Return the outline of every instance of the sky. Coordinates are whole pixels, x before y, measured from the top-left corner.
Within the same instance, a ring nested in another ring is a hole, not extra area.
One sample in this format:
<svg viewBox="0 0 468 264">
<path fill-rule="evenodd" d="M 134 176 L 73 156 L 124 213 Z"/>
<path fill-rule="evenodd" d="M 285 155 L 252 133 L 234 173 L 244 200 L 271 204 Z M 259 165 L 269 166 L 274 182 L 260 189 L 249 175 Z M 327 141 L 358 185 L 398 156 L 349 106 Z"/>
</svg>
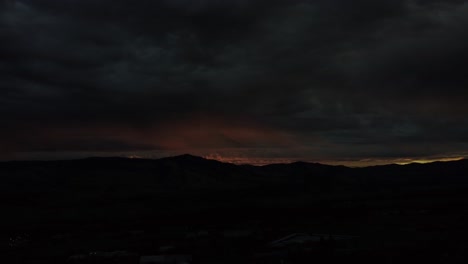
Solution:
<svg viewBox="0 0 468 264">
<path fill-rule="evenodd" d="M 373 164 L 419 160 L 453 159 L 468 156 L 468 80 L 466 76 L 468 53 L 468 1 L 446 0 L 207 0 L 0 0 L 0 160 L 37 159 L 64 159 L 91 156 L 120 156 L 154 158 L 188 153 L 235 163 L 265 164 L 300 160 L 340 164 Z"/>
</svg>

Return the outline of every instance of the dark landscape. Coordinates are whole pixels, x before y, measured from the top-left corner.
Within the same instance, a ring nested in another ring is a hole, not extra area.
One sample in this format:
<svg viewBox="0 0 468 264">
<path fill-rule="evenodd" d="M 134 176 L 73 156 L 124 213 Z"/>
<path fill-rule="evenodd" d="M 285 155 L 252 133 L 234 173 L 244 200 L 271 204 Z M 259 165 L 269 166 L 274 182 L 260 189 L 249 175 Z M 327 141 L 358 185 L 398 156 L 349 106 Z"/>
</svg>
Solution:
<svg viewBox="0 0 468 264">
<path fill-rule="evenodd" d="M 468 263 L 468 65 L 468 0 L 0 0 L 0 264 L 226 264 L 395 263 Z"/>
<path fill-rule="evenodd" d="M 380 263 L 462 263 L 466 261 L 468 245 L 465 238 L 468 233 L 468 160 L 438 162 L 427 164 L 390 165 L 361 168 L 352 168 L 300 162 L 262 166 L 235 165 L 188 155 L 155 160 L 116 158 L 93 158 L 65 161 L 0 162 L 2 206 L 1 235 L 2 256 L 10 263 L 140 263 L 144 263 L 145 256 L 166 256 L 166 260 L 153 263 L 310 263 L 315 261 L 340 262 Z"/>
</svg>

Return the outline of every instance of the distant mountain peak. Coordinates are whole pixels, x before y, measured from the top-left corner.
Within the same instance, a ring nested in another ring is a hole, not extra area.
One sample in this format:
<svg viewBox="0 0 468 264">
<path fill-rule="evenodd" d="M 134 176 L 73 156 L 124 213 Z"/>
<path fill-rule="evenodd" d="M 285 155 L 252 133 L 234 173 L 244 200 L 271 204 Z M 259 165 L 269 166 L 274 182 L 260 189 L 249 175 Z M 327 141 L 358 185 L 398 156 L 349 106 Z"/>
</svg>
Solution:
<svg viewBox="0 0 468 264">
<path fill-rule="evenodd" d="M 187 153 L 183 154 L 175 157 L 187 158 L 191 158 L 204 159 L 203 157 L 197 156 Z"/>
<path fill-rule="evenodd" d="M 197 156 L 190 154 L 186 153 L 188 154 L 184 154 L 173 157 L 171 158 L 184 159 L 192 159 L 205 160 L 205 158 L 198 156 Z"/>
<path fill-rule="evenodd" d="M 202 157 L 198 156 L 197 156 L 190 154 L 183 154 L 181 155 L 169 157 L 163 158 L 161 159 L 165 160 L 169 160 L 186 161 L 191 161 L 196 162 L 194 161 L 202 162 L 200 161 L 205 161 L 209 160 Z"/>
</svg>

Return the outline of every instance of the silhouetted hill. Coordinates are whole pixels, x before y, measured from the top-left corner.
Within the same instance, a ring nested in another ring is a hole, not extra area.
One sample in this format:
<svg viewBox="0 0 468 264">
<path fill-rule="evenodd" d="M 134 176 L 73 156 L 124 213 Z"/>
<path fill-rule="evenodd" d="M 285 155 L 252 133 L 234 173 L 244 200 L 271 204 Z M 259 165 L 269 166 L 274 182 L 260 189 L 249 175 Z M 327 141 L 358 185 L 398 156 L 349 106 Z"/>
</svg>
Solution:
<svg viewBox="0 0 468 264">
<path fill-rule="evenodd" d="M 108 158 L 90 158 L 79 160 L 57 161 L 20 161 L 0 163 L 0 204 L 10 218 L 4 219 L 3 228 L 23 228 L 32 224 L 58 226 L 76 223 L 95 223 L 106 222 L 126 223 L 143 219 L 163 219 L 164 215 L 236 208 L 252 208 L 253 212 L 266 208 L 290 208 L 305 207 L 323 210 L 325 204 L 328 208 L 342 208 L 346 211 L 367 208 L 372 204 L 381 204 L 388 200 L 396 201 L 405 200 L 405 206 L 421 205 L 421 199 L 440 206 L 454 201 L 465 204 L 468 187 L 468 160 L 425 164 L 391 165 L 362 168 L 355 168 L 300 162 L 262 166 L 236 165 L 189 155 L 152 160 L 148 159 Z"/>
<path fill-rule="evenodd" d="M 448 184 L 464 183 L 468 182 L 468 161 L 464 160 L 448 162 L 437 162 L 426 164 L 389 165 L 360 168 L 350 168 L 342 166 L 332 166 L 314 163 L 298 162 L 287 164 L 275 164 L 263 166 L 239 166 L 186 154 L 184 155 L 153 160 L 147 159 L 133 159 L 116 157 L 108 158 L 90 158 L 79 160 L 57 161 L 26 161 L 4 162 L 0 163 L 0 173 L 3 184 L 0 188 L 14 191 L 25 190 L 46 191 L 52 188 L 65 190 L 67 188 L 101 188 L 122 187 L 122 191 L 133 189 L 137 192 L 150 189 L 154 192 L 158 191 L 183 190 L 233 190 L 255 188 L 265 188 L 281 186 L 285 188 L 299 187 L 309 189 L 338 188 L 342 185 L 354 185 L 350 187 L 357 189 L 361 187 L 380 187 L 393 184 L 415 185 L 424 186 L 437 184 L 439 187 Z"/>
</svg>

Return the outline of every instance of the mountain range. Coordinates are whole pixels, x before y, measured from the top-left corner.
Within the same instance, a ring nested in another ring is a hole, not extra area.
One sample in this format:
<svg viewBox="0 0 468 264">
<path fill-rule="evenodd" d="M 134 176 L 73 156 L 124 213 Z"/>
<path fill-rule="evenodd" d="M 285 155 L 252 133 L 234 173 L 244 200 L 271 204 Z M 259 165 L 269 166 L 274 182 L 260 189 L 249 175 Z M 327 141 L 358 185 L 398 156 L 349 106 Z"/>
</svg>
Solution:
<svg viewBox="0 0 468 264">
<path fill-rule="evenodd" d="M 466 195 L 468 188 L 468 160 L 423 164 L 391 165 L 356 168 L 301 162 L 260 166 L 229 164 L 190 155 L 182 155 L 160 159 L 96 158 L 61 161 L 17 161 L 0 163 L 0 204 L 9 217 L 2 220 L 4 228 L 23 228 L 32 224 L 55 226 L 77 223 L 106 222 L 125 223 L 145 219 L 164 219 L 167 215 L 188 214 L 217 210 L 260 212 L 265 209 L 280 210 L 291 208 L 307 208 L 346 211 L 372 207 L 399 206 L 420 208 L 433 207 L 445 207 L 455 204 L 468 204 Z"/>
</svg>

